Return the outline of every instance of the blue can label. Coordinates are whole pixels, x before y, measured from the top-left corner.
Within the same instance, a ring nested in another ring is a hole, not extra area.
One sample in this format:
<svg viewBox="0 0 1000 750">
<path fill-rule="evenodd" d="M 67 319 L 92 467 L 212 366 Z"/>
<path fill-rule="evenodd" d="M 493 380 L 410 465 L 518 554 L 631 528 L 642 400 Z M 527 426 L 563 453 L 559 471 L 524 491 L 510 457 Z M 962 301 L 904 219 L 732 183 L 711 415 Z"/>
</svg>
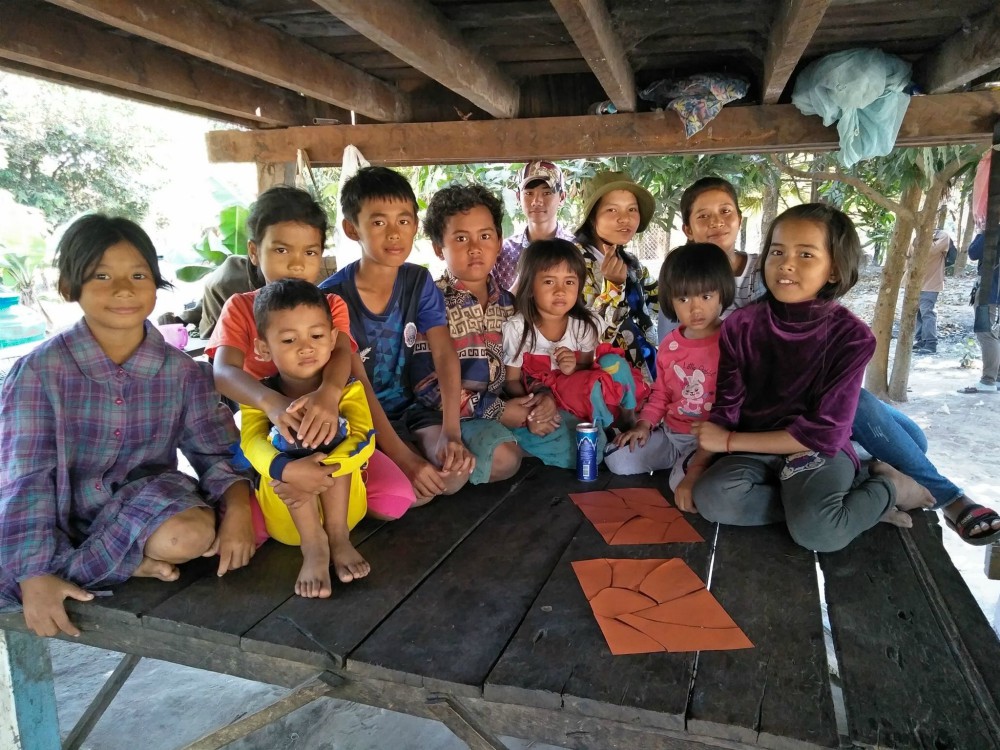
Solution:
<svg viewBox="0 0 1000 750">
<path fill-rule="evenodd" d="M 580 423 L 576 429 L 577 459 L 577 480 L 586 482 L 595 481 L 598 476 L 598 464 L 597 447 L 598 427 L 591 423 Z"/>
</svg>

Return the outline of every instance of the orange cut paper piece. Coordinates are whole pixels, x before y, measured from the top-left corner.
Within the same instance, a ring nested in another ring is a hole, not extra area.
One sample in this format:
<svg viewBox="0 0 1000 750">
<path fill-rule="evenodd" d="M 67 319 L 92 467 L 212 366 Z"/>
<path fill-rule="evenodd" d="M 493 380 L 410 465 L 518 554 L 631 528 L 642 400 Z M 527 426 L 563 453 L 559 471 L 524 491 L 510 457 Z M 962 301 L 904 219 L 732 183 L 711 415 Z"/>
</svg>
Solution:
<svg viewBox="0 0 1000 750">
<path fill-rule="evenodd" d="M 754 646 L 684 560 L 674 558 L 653 560 L 598 559 L 573 562 L 573 568 L 613 655 L 645 653 L 744 649 Z"/>
<path fill-rule="evenodd" d="M 614 545 L 654 544 L 677 542 L 703 542 L 703 538 L 684 517 L 680 510 L 670 505 L 657 490 L 649 488 L 632 488 L 569 494 L 571 499 L 591 522 L 607 543 Z"/>
</svg>

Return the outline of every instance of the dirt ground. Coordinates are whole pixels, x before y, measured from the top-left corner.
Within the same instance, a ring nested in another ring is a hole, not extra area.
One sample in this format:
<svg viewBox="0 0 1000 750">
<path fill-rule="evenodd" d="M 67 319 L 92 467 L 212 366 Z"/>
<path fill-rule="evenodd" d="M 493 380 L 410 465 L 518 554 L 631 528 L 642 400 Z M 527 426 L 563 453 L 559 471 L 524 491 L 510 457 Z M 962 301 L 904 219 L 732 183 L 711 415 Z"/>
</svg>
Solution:
<svg viewBox="0 0 1000 750">
<path fill-rule="evenodd" d="M 943 473 L 965 489 L 970 496 L 985 503 L 999 504 L 996 437 L 1000 408 L 1000 394 L 960 395 L 956 390 L 979 380 L 979 350 L 972 332 L 972 308 L 967 305 L 972 276 L 949 280 L 938 304 L 939 354 L 914 358 L 908 402 L 898 405 L 926 431 L 930 444 L 929 454 Z M 284 689 L 153 660 L 143 660 L 85 744 L 89 750 L 133 750 L 140 735 L 144 750 L 174 750 L 287 694 Z M 440 723 L 337 700 L 322 699 L 229 746 L 230 750 L 380 750 L 384 748 L 423 750 L 459 750 L 466 746 Z M 117 653 L 55 641 L 51 643 L 62 732 L 67 733 L 118 661 Z M 991 623 L 1000 593 L 1000 582 L 988 580 L 984 573 L 984 549 L 963 544 L 955 534 L 945 530 L 945 544 Z M 864 277 L 846 302 L 862 319 L 870 319 L 878 283 L 877 277 Z M 559 750 L 547 745 L 505 738 L 513 749 Z"/>
</svg>

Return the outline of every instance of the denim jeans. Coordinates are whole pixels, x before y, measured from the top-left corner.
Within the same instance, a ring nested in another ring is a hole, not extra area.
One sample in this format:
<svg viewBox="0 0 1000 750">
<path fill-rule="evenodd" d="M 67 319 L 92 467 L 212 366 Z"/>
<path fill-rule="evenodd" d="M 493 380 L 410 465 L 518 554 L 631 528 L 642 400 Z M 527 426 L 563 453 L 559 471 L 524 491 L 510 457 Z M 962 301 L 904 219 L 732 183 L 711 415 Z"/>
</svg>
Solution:
<svg viewBox="0 0 1000 750">
<path fill-rule="evenodd" d="M 926 456 L 927 439 L 920 427 L 903 413 L 878 399 L 862 388 L 853 425 L 852 439 L 859 443 L 873 457 L 886 463 L 912 478 L 930 491 L 935 500 L 934 509 L 943 508 L 964 495 L 962 489 L 940 474 L 935 466 Z"/>
</svg>

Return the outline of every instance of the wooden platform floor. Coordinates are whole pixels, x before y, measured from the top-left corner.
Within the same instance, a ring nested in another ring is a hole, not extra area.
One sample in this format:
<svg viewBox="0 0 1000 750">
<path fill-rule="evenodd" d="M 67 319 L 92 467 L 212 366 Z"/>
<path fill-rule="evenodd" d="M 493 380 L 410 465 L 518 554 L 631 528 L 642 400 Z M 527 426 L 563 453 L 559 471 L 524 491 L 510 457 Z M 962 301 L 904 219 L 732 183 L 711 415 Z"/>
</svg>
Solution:
<svg viewBox="0 0 1000 750">
<path fill-rule="evenodd" d="M 1000 643 L 942 547 L 935 514 L 922 514 L 911 532 L 880 524 L 841 553 L 818 556 L 795 545 L 781 526 L 748 529 L 717 526 L 692 518 L 706 543 L 608 547 L 566 495 L 605 487 L 654 486 L 666 491 L 665 477 L 612 477 L 605 472 L 596 484 L 579 484 L 570 472 L 531 464 L 509 482 L 465 489 L 387 524 L 363 523 L 353 535 L 373 568 L 367 580 L 336 587 L 330 600 L 303 600 L 291 594 L 300 559 L 298 550 L 269 541 L 247 568 L 217 579 L 212 559 L 187 564 L 178 583 L 133 579 L 106 598 L 70 605 L 84 643 L 291 687 L 319 677 L 332 687 L 333 696 L 444 721 L 473 746 L 489 747 L 494 735 L 505 734 L 577 748 L 609 749 L 882 747 L 971 750 L 1000 747 Z M 592 558 L 681 558 L 709 584 L 714 595 L 756 646 L 740 651 L 612 656 L 569 563 Z M 819 588 L 824 587 L 837 663 L 829 664 Z M 834 687 L 842 688 L 848 736 L 837 733 Z M 24 629 L 21 615 L 5 615 L 0 627 Z"/>
</svg>

